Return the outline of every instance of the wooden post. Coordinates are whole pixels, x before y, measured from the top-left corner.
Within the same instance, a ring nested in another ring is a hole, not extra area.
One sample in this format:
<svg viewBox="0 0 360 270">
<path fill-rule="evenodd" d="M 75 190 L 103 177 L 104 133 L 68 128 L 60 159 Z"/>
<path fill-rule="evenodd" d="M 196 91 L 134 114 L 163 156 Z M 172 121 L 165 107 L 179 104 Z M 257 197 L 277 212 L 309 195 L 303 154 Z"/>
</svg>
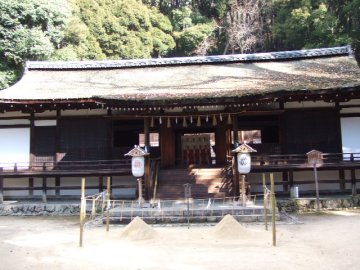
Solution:
<svg viewBox="0 0 360 270">
<path fill-rule="evenodd" d="M 246 200 L 247 200 L 246 196 L 245 181 L 245 177 L 246 177 L 243 173 L 241 176 L 242 181 L 241 179 L 241 191 L 242 205 L 245 206 L 246 206 Z"/>
<path fill-rule="evenodd" d="M 142 207 L 143 196 L 142 193 L 142 179 L 140 178 L 137 179 L 138 183 L 138 190 L 139 194 L 138 195 L 138 199 L 139 207 Z"/>
<path fill-rule="evenodd" d="M 101 175 L 99 175 L 98 180 L 98 185 L 99 187 L 98 186 L 99 193 L 103 192 L 103 176 Z"/>
<path fill-rule="evenodd" d="M 273 246 L 276 246 L 276 209 L 275 192 L 274 176 L 272 172 L 270 175 L 271 187 L 271 199 L 272 217 L 272 240 Z"/>
<path fill-rule="evenodd" d="M 3 194 L 3 178 L 4 177 L 0 176 L 0 204 L 3 204 L 4 199 Z M 4 168 L 0 167 L 0 173 L 4 170 L 2 169 Z"/>
<path fill-rule="evenodd" d="M 339 169 L 339 183 L 341 192 L 344 192 L 345 190 L 346 185 L 345 184 L 345 173 L 343 169 Z"/>
<path fill-rule="evenodd" d="M 42 181 L 42 201 L 43 203 L 47 203 L 47 177 L 44 175 L 43 174 Z M 45 163 L 43 165 L 43 172 L 45 172 L 46 168 Z"/>
<path fill-rule="evenodd" d="M 82 247 L 83 243 L 83 236 L 84 220 L 86 213 L 86 209 L 85 190 L 85 178 L 82 178 L 81 187 L 81 195 L 80 212 L 80 235 L 79 246 Z"/>
<path fill-rule="evenodd" d="M 33 111 L 30 115 L 30 151 L 30 162 L 29 169 L 32 170 L 35 162 L 36 158 L 34 154 L 35 138 L 35 118 L 34 113 Z M 32 195 L 31 193 L 30 195 Z M 36 164 L 35 165 L 36 167 Z M 30 179 L 29 180 L 30 182 Z"/>
<path fill-rule="evenodd" d="M 318 176 L 316 164 L 315 163 L 313 168 L 314 172 L 315 181 L 316 197 L 316 211 L 319 212 L 320 210 L 320 206 L 319 193 Z"/>
<path fill-rule="evenodd" d="M 110 197 L 111 193 L 110 195 L 111 189 L 111 178 L 109 175 L 107 178 L 107 191 L 106 198 L 107 208 L 106 225 L 106 229 L 107 233 L 109 231 L 110 215 Z"/>
<path fill-rule="evenodd" d="M 265 230 L 268 230 L 268 226 L 267 213 L 267 206 L 268 202 L 267 199 L 267 195 L 266 180 L 265 173 L 262 174 L 263 181 L 263 185 L 264 199 L 264 204 L 263 202 L 264 208 L 264 218 Z"/>
<path fill-rule="evenodd" d="M 289 176 L 287 171 L 283 171 L 285 172 L 282 172 L 283 188 L 284 191 L 287 192 L 289 191 Z"/>
<path fill-rule="evenodd" d="M 351 177 L 351 184 L 352 196 L 356 196 L 357 195 L 356 182 L 356 178 L 355 169 L 352 168 L 350 171 Z M 351 162 L 354 162 L 354 156 L 352 153 L 350 158 Z"/>
<path fill-rule="evenodd" d="M 31 176 L 28 180 L 29 191 L 29 195 L 32 196 L 33 196 L 34 192 L 33 187 L 34 189 L 34 178 L 32 177 Z"/>
<path fill-rule="evenodd" d="M 289 183 L 290 189 L 291 191 L 294 187 L 294 174 L 293 170 L 289 170 L 288 174 L 289 176 Z"/>
<path fill-rule="evenodd" d="M 56 196 L 60 196 L 60 188 L 61 184 L 60 180 L 60 176 L 56 176 L 55 179 L 55 188 L 56 188 L 55 190 L 55 194 Z"/>
<path fill-rule="evenodd" d="M 239 197 L 240 195 L 239 189 L 240 191 L 239 182 L 239 174 L 237 164 L 237 155 L 234 155 L 232 161 L 233 179 L 234 197 Z"/>
<path fill-rule="evenodd" d="M 92 201 L 92 207 L 91 218 L 94 219 L 96 218 L 96 198 L 94 197 Z"/>
</svg>

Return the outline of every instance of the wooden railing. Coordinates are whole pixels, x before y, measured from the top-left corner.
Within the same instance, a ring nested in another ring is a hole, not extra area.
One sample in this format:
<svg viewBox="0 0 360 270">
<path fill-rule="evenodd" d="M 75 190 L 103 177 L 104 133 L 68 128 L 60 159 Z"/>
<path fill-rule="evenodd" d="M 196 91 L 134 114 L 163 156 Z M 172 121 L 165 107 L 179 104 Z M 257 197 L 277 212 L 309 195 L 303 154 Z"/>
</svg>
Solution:
<svg viewBox="0 0 360 270">
<path fill-rule="evenodd" d="M 276 155 L 266 155 L 252 154 L 252 165 L 256 170 L 261 170 L 261 167 L 280 168 L 278 169 L 287 168 L 295 168 L 293 169 L 309 168 L 309 165 L 307 161 L 307 154 Z M 321 167 L 328 168 L 336 166 L 337 167 L 351 167 L 360 165 L 360 153 L 322 153 L 323 161 Z"/>
</svg>

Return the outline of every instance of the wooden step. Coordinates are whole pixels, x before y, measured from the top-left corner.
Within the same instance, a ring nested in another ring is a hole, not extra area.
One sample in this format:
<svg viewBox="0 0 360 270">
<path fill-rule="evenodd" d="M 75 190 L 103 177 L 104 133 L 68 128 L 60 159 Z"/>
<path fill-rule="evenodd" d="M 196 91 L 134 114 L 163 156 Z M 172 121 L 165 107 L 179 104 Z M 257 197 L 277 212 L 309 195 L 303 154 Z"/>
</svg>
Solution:
<svg viewBox="0 0 360 270">
<path fill-rule="evenodd" d="M 192 185 L 192 198 L 219 198 L 226 196 L 228 192 L 227 187 L 230 185 L 226 184 L 227 179 L 223 177 L 226 175 L 224 168 L 196 168 L 191 170 L 185 169 L 181 169 L 161 170 L 159 174 L 159 178 L 157 194 L 157 198 L 163 199 L 161 198 L 173 199 L 184 198 L 184 184 L 189 183 Z"/>
</svg>

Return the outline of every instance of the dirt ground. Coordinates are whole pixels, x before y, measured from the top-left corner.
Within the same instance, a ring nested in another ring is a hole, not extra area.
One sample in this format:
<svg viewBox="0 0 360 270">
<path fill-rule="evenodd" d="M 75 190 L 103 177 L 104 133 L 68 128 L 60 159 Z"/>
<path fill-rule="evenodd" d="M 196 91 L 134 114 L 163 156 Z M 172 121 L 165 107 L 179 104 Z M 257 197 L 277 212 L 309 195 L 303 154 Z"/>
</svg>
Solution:
<svg viewBox="0 0 360 270">
<path fill-rule="evenodd" d="M 0 270 L 19 269 L 110 269 L 125 270 L 167 269 L 171 270 L 254 269 L 314 269 L 318 270 L 343 269 L 360 269 L 360 210 L 355 211 L 339 211 L 318 215 L 305 215 L 297 216 L 299 222 L 295 223 L 283 221 L 277 225 L 277 246 L 273 247 L 271 243 L 272 236 L 270 232 L 265 232 L 262 224 L 244 224 L 245 229 L 234 236 L 231 232 L 224 229 L 221 234 L 214 234 L 214 227 L 209 226 L 175 227 L 161 226 L 153 227 L 151 237 L 136 240 L 122 237 L 125 228 L 115 225 L 110 225 L 110 231 L 106 233 L 105 226 L 93 226 L 85 228 L 84 239 L 84 246 L 79 249 L 79 222 L 76 218 L 53 217 L 0 217 Z"/>
</svg>

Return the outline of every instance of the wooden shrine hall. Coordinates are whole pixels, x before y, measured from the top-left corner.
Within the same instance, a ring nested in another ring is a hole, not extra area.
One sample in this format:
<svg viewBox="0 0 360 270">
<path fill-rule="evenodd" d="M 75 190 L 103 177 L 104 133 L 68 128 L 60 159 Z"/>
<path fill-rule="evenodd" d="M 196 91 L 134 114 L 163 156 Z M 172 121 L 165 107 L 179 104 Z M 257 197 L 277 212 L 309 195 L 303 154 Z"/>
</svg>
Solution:
<svg viewBox="0 0 360 270">
<path fill-rule="evenodd" d="M 323 163 L 319 169 L 320 193 L 357 194 L 360 177 L 360 142 L 357 138 L 360 131 L 360 70 L 349 46 L 331 48 L 250 54 L 133 60 L 73 61 L 64 62 L 32 61 L 27 62 L 22 78 L 13 86 L 0 91 L 0 200 L 8 198 L 64 198 L 80 195 L 80 177 L 88 177 L 86 194 L 94 194 L 104 189 L 106 177 L 111 177 L 112 196 L 116 198 L 136 198 L 136 179 L 131 174 L 130 159 L 124 156 L 134 145 L 141 145 L 148 153 L 144 179 L 145 199 L 168 198 L 183 198 L 183 183 L 192 183 L 194 199 L 239 195 L 238 175 L 234 171 L 232 150 L 238 145 L 245 142 L 258 151 L 252 155 L 252 169 L 247 179 L 253 193 L 262 192 L 262 173 L 274 172 L 276 180 L 276 192 L 289 197 L 291 188 L 298 185 L 300 194 L 313 194 L 314 188 L 312 169 L 306 164 L 306 153 L 314 149 L 322 152 Z"/>
</svg>

